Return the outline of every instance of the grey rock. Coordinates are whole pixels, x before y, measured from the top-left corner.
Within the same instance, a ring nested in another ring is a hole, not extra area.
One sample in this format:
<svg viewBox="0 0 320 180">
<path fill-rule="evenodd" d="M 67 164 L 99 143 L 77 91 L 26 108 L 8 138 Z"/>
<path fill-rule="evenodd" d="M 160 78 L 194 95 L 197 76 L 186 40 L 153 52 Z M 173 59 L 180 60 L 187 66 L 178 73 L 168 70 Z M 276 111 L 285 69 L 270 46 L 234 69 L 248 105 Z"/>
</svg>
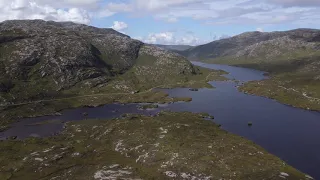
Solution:
<svg viewBox="0 0 320 180">
<path fill-rule="evenodd" d="M 0 23 L 0 92 L 14 91 L 11 99 L 26 101 L 48 97 L 54 97 L 61 94 L 58 92 L 76 87 L 79 89 L 88 88 L 103 87 L 109 84 L 111 80 L 120 75 L 125 73 L 134 68 L 135 75 L 141 79 L 155 76 L 161 79 L 171 75 L 180 75 L 197 73 L 197 69 L 181 55 L 158 48 L 153 46 L 147 45 L 137 40 L 132 39 L 128 36 L 107 28 L 97 28 L 90 26 L 68 22 L 58 22 L 38 20 L 13 20 Z M 136 65 L 138 59 L 142 56 L 152 57 L 155 62 L 152 66 Z M 7 96 L 0 94 L 0 101 L 5 101 Z M 119 86 L 119 88 L 126 87 L 126 84 Z"/>
</svg>

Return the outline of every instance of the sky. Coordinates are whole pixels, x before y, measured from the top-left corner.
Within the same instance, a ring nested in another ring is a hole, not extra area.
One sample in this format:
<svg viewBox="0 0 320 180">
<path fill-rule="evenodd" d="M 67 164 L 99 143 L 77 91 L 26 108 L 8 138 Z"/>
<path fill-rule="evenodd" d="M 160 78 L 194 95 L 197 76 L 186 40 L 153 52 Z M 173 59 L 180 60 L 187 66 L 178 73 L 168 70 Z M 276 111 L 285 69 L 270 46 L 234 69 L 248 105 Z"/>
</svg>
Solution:
<svg viewBox="0 0 320 180">
<path fill-rule="evenodd" d="M 299 28 L 320 28 L 320 0 L 0 0 L 0 21 L 19 19 L 38 19 L 58 21 L 71 21 L 103 28 L 111 28 L 147 43 L 159 44 L 182 45 L 199 45 L 219 39 L 232 36 L 249 31 L 259 31 L 264 32 L 289 30 Z"/>
</svg>

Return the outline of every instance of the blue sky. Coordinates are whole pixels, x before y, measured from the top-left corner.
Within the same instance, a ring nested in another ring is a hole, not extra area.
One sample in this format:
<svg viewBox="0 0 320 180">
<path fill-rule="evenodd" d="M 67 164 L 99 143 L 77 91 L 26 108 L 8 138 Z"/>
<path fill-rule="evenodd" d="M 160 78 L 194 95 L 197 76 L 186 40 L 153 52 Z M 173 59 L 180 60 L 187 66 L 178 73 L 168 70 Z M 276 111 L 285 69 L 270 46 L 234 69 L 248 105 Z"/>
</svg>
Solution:
<svg viewBox="0 0 320 180">
<path fill-rule="evenodd" d="M 171 44 L 179 44 L 196 45 L 206 43 L 218 39 L 239 34 L 248 31 L 279 31 L 300 28 L 320 28 L 320 0 L 54 0 L 10 0 L 0 0 L 0 21 L 12 19 L 39 19 L 59 21 L 72 21 L 104 28 L 113 28 L 132 37 L 148 43 Z"/>
</svg>

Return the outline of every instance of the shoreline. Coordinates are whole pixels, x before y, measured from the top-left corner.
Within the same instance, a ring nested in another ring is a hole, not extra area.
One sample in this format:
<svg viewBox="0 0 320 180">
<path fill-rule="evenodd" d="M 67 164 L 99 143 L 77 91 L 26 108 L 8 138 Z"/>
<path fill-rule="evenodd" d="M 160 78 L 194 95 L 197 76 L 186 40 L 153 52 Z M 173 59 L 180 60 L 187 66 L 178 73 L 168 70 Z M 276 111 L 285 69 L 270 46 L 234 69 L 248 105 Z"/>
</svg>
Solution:
<svg viewBox="0 0 320 180">
<path fill-rule="evenodd" d="M 0 177 L 14 176 L 18 178 L 25 177 L 59 177 L 63 179 L 71 177 L 85 177 L 90 179 L 100 172 L 108 177 L 106 172 L 113 171 L 123 172 L 125 170 L 131 173 L 124 173 L 119 177 L 132 177 L 149 179 L 155 177 L 159 179 L 174 178 L 183 179 L 185 173 L 198 179 L 209 178 L 234 178 L 259 179 L 263 177 L 272 177 L 272 179 L 279 179 L 284 176 L 288 179 L 301 179 L 310 180 L 309 176 L 295 169 L 277 157 L 271 154 L 255 143 L 240 136 L 227 132 L 211 121 L 205 120 L 204 115 L 186 112 L 177 113 L 173 112 L 162 112 L 154 117 L 139 115 L 130 115 L 120 119 L 114 119 L 106 121 L 96 120 L 87 120 L 76 122 L 68 122 L 62 133 L 56 136 L 47 138 L 30 138 L 22 141 L 18 140 L 10 140 L 0 143 L 0 152 L 6 154 L 0 173 Z M 87 168 L 86 174 L 78 174 L 77 166 Z M 17 171 L 1 171 L 8 167 L 8 161 Z M 74 173 L 63 173 L 65 169 Z M 68 169 L 75 164 L 76 168 Z M 55 167 L 55 163 L 59 163 L 59 167 Z M 128 169 L 122 169 L 125 167 L 133 167 Z M 14 148 L 14 151 L 7 151 Z M 145 171 L 150 172 L 145 175 Z"/>
<path fill-rule="evenodd" d="M 315 112 L 320 112 L 320 106 L 320 105 L 316 105 L 319 106 L 319 107 L 306 107 L 302 105 L 295 105 L 295 103 L 287 103 L 282 100 L 279 99 L 281 98 L 273 98 L 270 94 L 269 96 L 262 93 L 257 92 L 257 93 L 252 92 L 248 92 L 248 89 L 245 89 L 251 84 L 255 86 L 259 86 L 259 82 L 260 83 L 266 81 L 271 81 L 275 79 L 270 72 L 264 71 L 258 68 L 253 68 L 252 66 L 238 65 L 221 64 L 212 62 L 202 61 L 195 61 L 197 62 L 220 65 L 225 65 L 233 67 L 245 68 L 249 69 L 263 72 L 264 74 L 267 78 L 262 80 L 257 80 L 246 82 L 238 87 L 237 89 L 241 92 L 252 95 L 266 98 L 277 101 L 277 102 L 288 106 L 305 110 Z M 319 98 L 313 98 L 318 100 L 320 103 Z M 303 95 L 299 97 L 307 97 Z M 260 85 L 261 87 L 265 87 L 261 85 Z M 306 101 L 309 102 L 311 101 Z"/>
</svg>

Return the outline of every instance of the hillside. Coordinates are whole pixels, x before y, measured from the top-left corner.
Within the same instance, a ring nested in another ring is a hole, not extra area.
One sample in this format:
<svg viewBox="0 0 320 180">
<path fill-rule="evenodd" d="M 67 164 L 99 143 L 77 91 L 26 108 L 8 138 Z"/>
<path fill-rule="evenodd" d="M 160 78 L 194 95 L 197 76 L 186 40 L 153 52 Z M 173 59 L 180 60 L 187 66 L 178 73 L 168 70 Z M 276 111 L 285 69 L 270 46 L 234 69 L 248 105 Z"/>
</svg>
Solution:
<svg viewBox="0 0 320 180">
<path fill-rule="evenodd" d="M 109 85 L 118 76 L 134 70 L 134 75 L 137 76 L 137 82 L 143 76 L 153 77 L 152 73 L 156 73 L 157 77 L 166 80 L 165 76 L 169 75 L 190 75 L 197 74 L 198 70 L 185 59 L 175 54 L 153 47 L 144 45 L 141 41 L 134 40 L 127 36 L 110 29 L 100 29 L 88 26 L 71 23 L 62 23 L 39 21 L 7 21 L 0 24 L 0 59 L 1 67 L 0 71 L 1 77 L 0 89 L 2 93 L 9 93 L 16 96 L 20 90 L 24 88 L 23 97 L 12 97 L 0 96 L 6 100 L 24 99 L 25 100 L 43 98 L 39 96 L 50 96 L 75 87 L 85 88 L 104 87 Z M 134 87 L 126 87 L 119 90 L 128 91 L 141 90 Z M 148 66 L 148 69 L 144 69 L 140 66 Z"/>
<path fill-rule="evenodd" d="M 197 68 L 182 56 L 156 47 L 147 45 L 111 29 L 102 29 L 70 22 L 60 23 L 49 21 L 36 20 L 26 21 L 17 20 L 1 22 L 0 24 L 0 108 L 5 109 L 0 114 L 3 119 L 13 116 L 38 115 L 53 113 L 60 109 L 88 105 L 97 105 L 105 103 L 116 102 L 167 101 L 164 94 L 158 95 L 155 99 L 152 89 L 156 87 L 195 86 L 208 87 L 205 77 L 214 72 Z M 214 78 L 220 78 L 221 71 L 216 71 Z M 92 99 L 94 94 L 104 95 L 103 97 Z M 15 104 L 21 105 L 12 109 Z M 11 105 L 10 109 L 5 105 Z"/>
<path fill-rule="evenodd" d="M 206 44 L 194 47 L 183 52 L 184 55 L 189 56 L 187 57 L 195 60 L 200 59 L 229 58 L 234 58 L 238 60 L 249 58 L 256 58 L 259 56 L 264 55 L 261 60 L 265 57 L 265 60 L 272 60 L 271 58 L 279 56 L 280 53 L 285 53 L 292 50 L 302 49 L 303 50 L 308 49 L 317 50 L 319 49 L 320 35 L 320 30 L 310 29 L 296 29 L 296 30 L 277 32 L 249 32 L 243 33 L 239 35 L 219 40 Z M 262 52 L 261 53 L 262 49 L 267 50 Z M 262 54 L 263 52 L 269 56 Z"/>
<path fill-rule="evenodd" d="M 269 72 L 272 78 L 261 82 L 251 82 L 240 89 L 246 92 L 276 99 L 284 103 L 308 109 L 320 110 L 320 30 L 310 29 L 297 29 L 289 31 L 265 33 L 263 32 L 250 32 L 241 34 L 233 37 L 212 42 L 204 45 L 198 46 L 182 52 L 182 54 L 193 60 L 197 60 L 209 63 L 225 64 L 252 68 Z"/>
</svg>

